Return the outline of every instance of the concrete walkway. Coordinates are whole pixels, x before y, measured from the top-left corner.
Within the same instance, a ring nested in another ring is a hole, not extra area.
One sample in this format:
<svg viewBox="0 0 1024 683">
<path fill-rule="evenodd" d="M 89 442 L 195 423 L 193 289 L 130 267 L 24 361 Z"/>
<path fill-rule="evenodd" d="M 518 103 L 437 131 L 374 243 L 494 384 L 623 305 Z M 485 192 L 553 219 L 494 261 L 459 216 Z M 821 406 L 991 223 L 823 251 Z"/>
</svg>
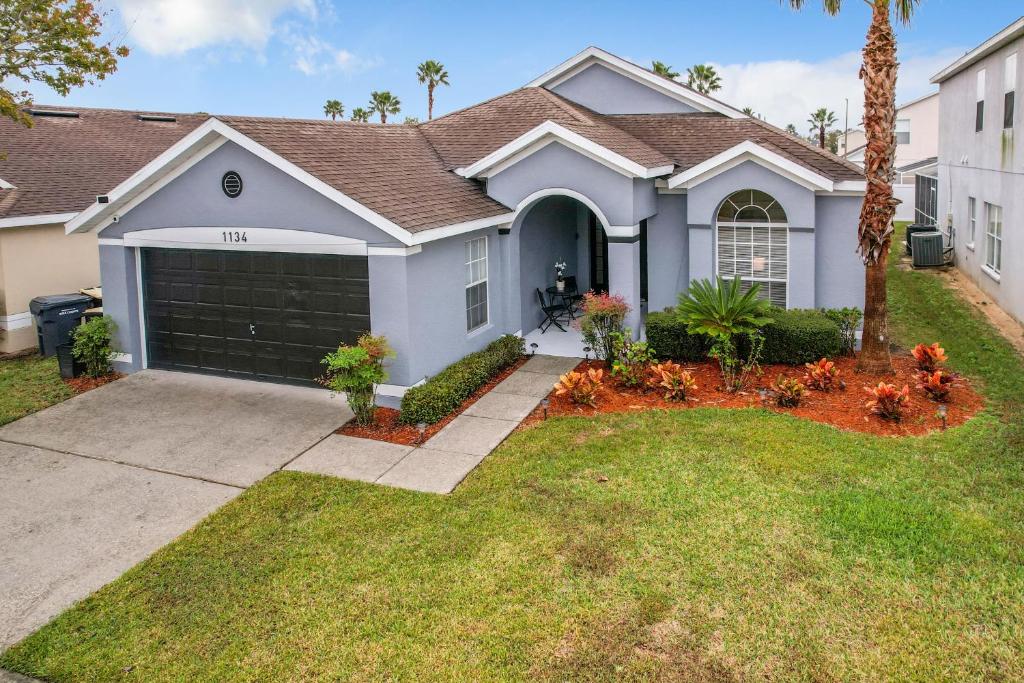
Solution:
<svg viewBox="0 0 1024 683">
<path fill-rule="evenodd" d="M 285 469 L 316 473 L 432 493 L 449 493 L 492 451 L 502 442 L 551 390 L 561 375 L 575 367 L 580 359 L 539 355 L 531 358 L 520 368 L 473 404 L 420 447 L 405 446 L 336 434 L 329 436 L 289 464 Z"/>
</svg>

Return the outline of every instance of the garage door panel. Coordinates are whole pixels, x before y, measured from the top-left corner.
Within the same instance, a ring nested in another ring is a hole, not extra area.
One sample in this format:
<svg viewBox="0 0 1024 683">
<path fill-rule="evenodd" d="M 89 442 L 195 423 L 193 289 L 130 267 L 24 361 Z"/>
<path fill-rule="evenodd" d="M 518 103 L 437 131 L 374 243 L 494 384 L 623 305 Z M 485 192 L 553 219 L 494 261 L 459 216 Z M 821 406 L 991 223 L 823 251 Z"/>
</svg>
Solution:
<svg viewBox="0 0 1024 683">
<path fill-rule="evenodd" d="M 151 366 L 309 384 L 322 374 L 321 358 L 340 343 L 353 343 L 370 325 L 367 257 L 230 251 L 204 251 L 143 249 L 143 265 L 148 354 Z"/>
</svg>

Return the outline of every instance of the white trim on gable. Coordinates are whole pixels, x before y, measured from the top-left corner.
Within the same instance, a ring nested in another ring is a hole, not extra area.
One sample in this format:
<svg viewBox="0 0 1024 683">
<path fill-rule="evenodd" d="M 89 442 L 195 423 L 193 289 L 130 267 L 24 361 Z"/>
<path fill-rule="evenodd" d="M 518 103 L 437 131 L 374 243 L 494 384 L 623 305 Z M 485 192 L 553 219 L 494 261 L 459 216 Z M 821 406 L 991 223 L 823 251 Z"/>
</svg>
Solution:
<svg viewBox="0 0 1024 683">
<path fill-rule="evenodd" d="M 669 165 L 648 168 L 552 121 L 548 120 L 477 161 L 467 167 L 456 169 L 456 173 L 466 178 L 485 177 L 495 174 L 541 149 L 551 142 L 557 141 L 591 158 L 628 177 L 649 179 L 671 173 L 673 166 Z"/>
<path fill-rule="evenodd" d="M 691 188 L 747 161 L 752 161 L 773 171 L 812 191 L 832 192 L 835 188 L 835 182 L 751 141 L 745 141 L 699 164 L 668 179 L 668 188 Z"/>
<path fill-rule="evenodd" d="M 16 187 L 12 184 L 0 177 L 0 189 L 16 189 Z"/>
<path fill-rule="evenodd" d="M 639 66 L 596 47 L 589 47 L 526 85 L 529 87 L 543 87 L 551 89 L 571 78 L 596 63 L 600 64 L 619 74 L 645 85 L 660 93 L 691 106 L 702 112 L 717 112 L 732 118 L 749 118 L 740 111 L 706 96 L 672 80 L 657 75 Z"/>
<path fill-rule="evenodd" d="M 0 218 L 0 229 L 27 227 L 52 224 L 62 224 L 74 218 L 78 214 L 73 213 L 50 214 L 23 216 L 19 216 L 4 218 Z"/>
<path fill-rule="evenodd" d="M 519 202 L 513 215 L 516 219 L 525 210 L 526 210 L 541 199 L 552 196 L 564 196 L 572 198 L 587 206 L 596 216 L 598 220 L 606 229 L 612 227 L 605 214 L 595 202 L 585 195 L 579 192 L 566 188 L 546 188 L 532 193 Z"/>
</svg>

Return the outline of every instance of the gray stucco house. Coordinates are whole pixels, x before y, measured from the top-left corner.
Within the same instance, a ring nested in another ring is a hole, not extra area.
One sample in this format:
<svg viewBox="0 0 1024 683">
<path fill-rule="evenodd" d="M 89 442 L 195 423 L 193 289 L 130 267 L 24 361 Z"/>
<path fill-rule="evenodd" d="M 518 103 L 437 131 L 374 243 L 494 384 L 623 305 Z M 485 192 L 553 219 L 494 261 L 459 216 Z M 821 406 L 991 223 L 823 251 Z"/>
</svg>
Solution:
<svg viewBox="0 0 1024 683">
<path fill-rule="evenodd" d="M 953 245 L 957 267 L 977 284 L 1002 308 L 1019 321 L 1024 322 L 1024 153 L 1017 152 L 1018 138 L 1024 139 L 1024 122 L 1015 93 L 1024 88 L 1024 69 L 1018 65 L 1024 58 L 1024 18 L 1023 16 L 934 76 L 931 82 L 939 84 L 939 111 L 940 119 L 937 198 L 939 225 L 947 234 Z"/>
<path fill-rule="evenodd" d="M 212 117 L 66 224 L 69 232 L 98 231 L 105 311 L 119 323 L 119 369 L 164 368 L 282 381 L 310 381 L 324 352 L 368 329 L 387 336 L 398 353 L 382 394 L 394 396 L 505 333 L 528 334 L 542 321 L 535 292 L 553 283 L 555 260 L 564 260 L 583 288 L 607 289 L 624 296 L 633 308 L 632 328 L 640 330 L 642 312 L 672 306 L 691 280 L 722 274 L 762 282 L 770 300 L 786 307 L 855 306 L 863 301 L 863 266 L 856 252 L 856 229 L 865 184 L 859 168 L 709 97 L 596 48 L 589 48 L 520 89 L 420 125 L 387 125 L 238 117 Z"/>
</svg>

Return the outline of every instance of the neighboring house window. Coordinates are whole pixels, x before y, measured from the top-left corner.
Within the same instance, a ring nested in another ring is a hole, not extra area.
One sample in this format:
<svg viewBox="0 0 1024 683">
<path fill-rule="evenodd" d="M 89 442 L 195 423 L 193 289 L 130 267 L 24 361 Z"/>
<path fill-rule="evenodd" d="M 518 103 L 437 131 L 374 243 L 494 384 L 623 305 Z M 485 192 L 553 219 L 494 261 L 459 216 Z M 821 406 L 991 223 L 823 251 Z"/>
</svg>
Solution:
<svg viewBox="0 0 1024 683">
<path fill-rule="evenodd" d="M 1004 99 L 1003 128 L 1012 128 L 1014 124 L 1015 92 L 1017 73 L 1017 53 L 1013 53 L 1006 58 L 1004 72 Z"/>
<path fill-rule="evenodd" d="M 471 331 L 486 325 L 488 321 L 488 297 L 487 286 L 488 274 L 487 251 L 487 236 L 469 240 L 465 244 L 466 282 L 466 301 L 467 331 Z"/>
<path fill-rule="evenodd" d="M 717 237 L 717 272 L 723 279 L 730 280 L 739 276 L 746 292 L 754 283 L 760 283 L 759 297 L 779 307 L 786 307 L 788 274 L 788 224 L 784 209 L 773 197 L 761 191 L 748 189 L 735 192 L 725 200 L 718 211 L 716 223 Z"/>
<path fill-rule="evenodd" d="M 1002 218 L 1002 207 L 986 203 L 986 243 L 985 266 L 998 275 L 1001 269 Z"/>
<path fill-rule="evenodd" d="M 897 144 L 910 144 L 910 125 L 911 123 L 909 119 L 897 119 L 895 129 Z"/>
<path fill-rule="evenodd" d="M 975 128 L 976 132 L 982 131 L 984 123 L 984 110 L 985 88 L 985 68 L 977 72 L 976 91 L 976 115 Z"/>
<path fill-rule="evenodd" d="M 977 222 L 976 207 L 976 199 L 973 197 L 968 197 L 968 208 L 969 230 L 969 237 L 967 246 L 973 249 L 975 243 Z"/>
</svg>

